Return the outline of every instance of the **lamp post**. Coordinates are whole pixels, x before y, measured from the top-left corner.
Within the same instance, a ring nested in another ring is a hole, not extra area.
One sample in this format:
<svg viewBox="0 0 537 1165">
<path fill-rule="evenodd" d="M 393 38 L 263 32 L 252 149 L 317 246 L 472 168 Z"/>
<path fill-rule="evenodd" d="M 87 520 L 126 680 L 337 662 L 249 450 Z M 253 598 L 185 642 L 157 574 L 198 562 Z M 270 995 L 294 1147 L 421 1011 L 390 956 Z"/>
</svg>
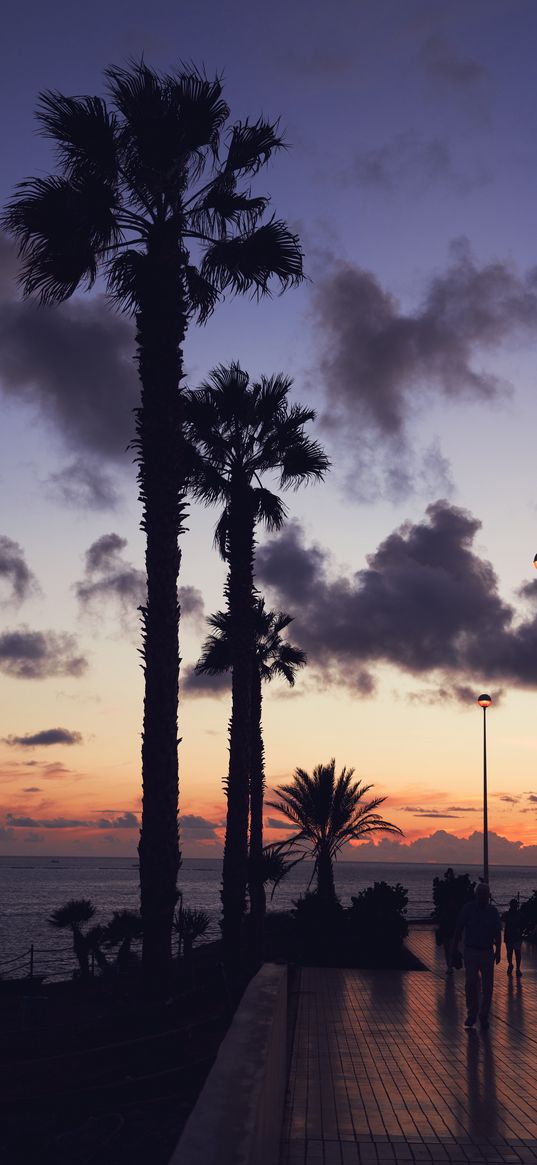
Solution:
<svg viewBox="0 0 537 1165">
<path fill-rule="evenodd" d="M 483 831 L 484 835 L 483 844 L 483 881 L 488 884 L 489 878 L 488 843 L 488 817 L 487 794 L 487 760 L 486 737 L 486 713 L 487 709 L 493 703 L 489 694 L 481 694 L 478 699 L 478 704 L 483 710 Z"/>
</svg>

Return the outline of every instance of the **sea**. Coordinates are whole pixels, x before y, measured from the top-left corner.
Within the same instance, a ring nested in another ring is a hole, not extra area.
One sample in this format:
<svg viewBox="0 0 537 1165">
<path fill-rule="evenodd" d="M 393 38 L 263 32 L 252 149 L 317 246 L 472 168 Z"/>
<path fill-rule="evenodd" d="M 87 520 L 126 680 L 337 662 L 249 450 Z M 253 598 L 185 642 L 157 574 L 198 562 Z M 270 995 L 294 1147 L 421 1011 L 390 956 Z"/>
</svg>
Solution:
<svg viewBox="0 0 537 1165">
<path fill-rule="evenodd" d="M 73 965 L 69 933 L 53 928 L 47 921 L 51 912 L 72 898 L 90 898 L 96 908 L 95 922 L 106 923 L 114 910 L 139 907 L 139 879 L 137 862 L 129 858 L 75 857 L 24 857 L 0 856 L 0 976 L 9 977 L 28 967 L 30 949 L 33 945 L 34 973 L 58 977 L 71 973 Z M 445 865 L 360 862 L 335 862 L 336 889 L 343 905 L 349 905 L 353 895 L 376 882 L 400 883 L 407 889 L 409 901 L 407 913 L 409 919 L 429 919 L 433 907 L 432 896 L 433 877 L 445 873 Z M 211 920 L 205 941 L 219 937 L 221 862 L 213 859 L 184 859 L 179 876 L 179 885 L 185 906 L 205 911 Z M 493 866 L 489 872 L 493 900 L 500 910 L 506 908 L 511 897 L 520 896 L 521 902 L 537 890 L 537 866 Z M 304 862 L 296 866 L 277 888 L 273 898 L 268 895 L 268 910 L 289 910 L 295 901 L 307 888 L 313 873 L 313 864 Z M 468 872 L 477 883 L 481 866 L 453 866 L 455 873 Z"/>
</svg>

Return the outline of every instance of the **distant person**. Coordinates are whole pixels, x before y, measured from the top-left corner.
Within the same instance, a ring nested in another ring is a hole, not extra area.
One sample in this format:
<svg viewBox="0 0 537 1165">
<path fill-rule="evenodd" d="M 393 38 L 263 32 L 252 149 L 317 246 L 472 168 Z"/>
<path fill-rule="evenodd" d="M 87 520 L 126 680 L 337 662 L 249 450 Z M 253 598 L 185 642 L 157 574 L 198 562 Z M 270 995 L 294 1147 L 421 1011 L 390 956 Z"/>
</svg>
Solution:
<svg viewBox="0 0 537 1165">
<path fill-rule="evenodd" d="M 465 987 L 466 991 L 467 1016 L 464 1027 L 473 1028 L 479 1012 L 482 1029 L 487 1029 L 489 1025 L 489 1015 L 493 991 L 494 963 L 499 964 L 501 959 L 501 919 L 497 910 L 490 902 L 490 889 L 486 883 L 480 882 L 476 889 L 474 899 L 464 905 L 458 917 L 453 944 L 453 952 L 457 951 L 461 936 L 464 931 L 464 961 L 466 977 Z"/>
<path fill-rule="evenodd" d="M 453 961 L 454 945 L 453 941 L 459 913 L 459 904 L 457 898 L 457 890 L 456 881 L 453 869 L 449 867 L 446 871 L 443 881 L 441 902 L 436 909 L 438 925 L 438 940 L 444 949 L 446 964 L 446 974 L 451 975 L 453 971 Z"/>
<path fill-rule="evenodd" d="M 513 954 L 515 955 L 516 965 L 516 975 L 519 979 L 522 975 L 521 966 L 522 922 L 518 900 L 514 898 L 510 900 L 509 909 L 503 916 L 504 926 L 504 939 L 506 947 L 508 964 L 507 969 L 507 974 L 512 976 L 513 970 Z"/>
</svg>

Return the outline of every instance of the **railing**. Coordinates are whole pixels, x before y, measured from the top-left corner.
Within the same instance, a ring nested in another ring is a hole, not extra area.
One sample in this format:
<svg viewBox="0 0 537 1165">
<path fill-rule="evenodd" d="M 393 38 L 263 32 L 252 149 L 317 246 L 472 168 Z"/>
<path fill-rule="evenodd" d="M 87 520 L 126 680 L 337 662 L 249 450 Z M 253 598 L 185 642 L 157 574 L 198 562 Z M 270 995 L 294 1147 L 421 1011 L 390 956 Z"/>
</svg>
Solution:
<svg viewBox="0 0 537 1165">
<path fill-rule="evenodd" d="M 41 948 L 31 944 L 29 948 L 21 953 L 0 961 L 0 982 L 18 979 L 46 979 L 48 983 L 57 980 L 71 979 L 75 971 L 80 968 L 72 947 L 56 948 Z M 90 975 L 94 976 L 98 971 L 98 967 L 94 957 L 94 953 L 90 951 L 89 956 Z M 135 952 L 140 945 L 133 940 L 132 948 Z M 109 964 L 111 971 L 116 961 L 112 959 Z M 172 952 L 174 959 L 178 952 L 174 949 Z"/>
</svg>

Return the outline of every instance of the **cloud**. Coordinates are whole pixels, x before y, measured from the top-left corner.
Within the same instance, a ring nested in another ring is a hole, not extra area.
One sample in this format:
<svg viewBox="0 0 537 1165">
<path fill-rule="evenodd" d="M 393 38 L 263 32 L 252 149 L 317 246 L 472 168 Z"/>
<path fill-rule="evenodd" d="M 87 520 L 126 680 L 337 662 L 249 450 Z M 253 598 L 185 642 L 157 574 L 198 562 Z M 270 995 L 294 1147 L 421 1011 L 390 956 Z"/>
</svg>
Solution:
<svg viewBox="0 0 537 1165">
<path fill-rule="evenodd" d="M 505 342 L 534 334 L 537 326 L 537 269 L 522 277 L 511 263 L 497 261 L 479 266 L 465 239 L 451 244 L 449 267 L 430 282 L 420 306 L 412 312 L 403 311 L 395 298 L 383 288 L 373 274 L 347 262 L 334 262 L 327 275 L 318 282 L 312 303 L 320 372 L 327 398 L 322 423 L 350 448 L 352 441 L 353 474 L 349 481 L 364 499 L 382 492 L 399 496 L 413 488 L 430 489 L 433 482 L 450 481 L 449 467 L 435 441 L 421 458 L 420 480 L 416 481 L 416 460 L 409 438 L 409 424 L 435 396 L 452 401 L 462 400 L 491 401 L 506 391 L 506 385 L 476 362 L 481 353 L 497 351 Z"/>
<path fill-rule="evenodd" d="M 87 613 L 102 615 L 103 605 L 113 605 L 118 613 L 124 631 L 131 629 L 136 618 L 138 609 L 146 600 L 146 577 L 144 572 L 123 559 L 122 552 L 127 547 L 127 540 L 114 533 L 103 535 L 90 546 L 85 555 L 85 577 L 75 584 L 75 592 L 82 610 Z"/>
<path fill-rule="evenodd" d="M 97 828 L 102 829 L 139 829 L 139 821 L 137 815 L 130 811 L 126 811 L 118 815 L 107 818 L 101 818 L 95 823 Z"/>
<path fill-rule="evenodd" d="M 346 182 L 355 182 L 362 186 L 389 194 L 400 192 L 403 185 L 417 192 L 423 192 L 438 184 L 449 186 L 458 193 L 464 194 L 491 181 L 491 175 L 481 170 L 467 176 L 458 171 L 454 165 L 449 144 L 445 139 L 438 136 L 426 140 L 411 130 L 394 135 L 391 140 L 376 148 L 356 153 L 343 177 Z"/>
<path fill-rule="evenodd" d="M 502 600 L 493 566 L 472 548 L 481 523 L 467 511 L 441 500 L 428 506 L 423 522 L 405 523 L 386 538 L 368 558 L 368 567 L 350 576 L 335 570 L 328 551 L 317 545 L 306 547 L 299 523 L 290 523 L 283 534 L 258 547 L 256 563 L 256 576 L 271 592 L 273 602 L 296 615 L 293 627 L 295 642 L 307 653 L 309 664 L 325 683 L 336 681 L 353 689 L 358 676 L 380 664 L 391 664 L 413 675 L 439 676 L 444 684 L 467 682 L 475 694 L 486 676 L 488 685 L 497 680 L 532 688 L 537 686 L 537 616 L 517 623 L 514 609 Z"/>
<path fill-rule="evenodd" d="M 124 559 L 123 552 L 127 546 L 127 540 L 113 532 L 101 536 L 86 550 L 84 578 L 75 584 L 75 593 L 82 609 L 86 614 L 102 616 L 104 606 L 110 607 L 117 612 L 124 632 L 132 631 L 137 620 L 139 607 L 147 601 L 146 573 Z M 178 587 L 178 599 L 183 617 L 198 621 L 202 618 L 204 609 L 203 596 L 195 586 Z"/>
<path fill-rule="evenodd" d="M 266 821 L 266 827 L 268 828 L 280 830 L 289 830 L 293 828 L 292 822 L 278 818 L 272 817 L 268 817 Z"/>
<path fill-rule="evenodd" d="M 50 496 L 65 505 L 72 508 L 99 511 L 117 508 L 120 496 L 113 478 L 96 459 L 79 457 L 57 472 L 50 475 L 46 483 Z"/>
<path fill-rule="evenodd" d="M 485 67 L 474 59 L 459 51 L 454 47 L 446 36 L 438 33 L 432 33 L 424 42 L 421 48 L 420 56 L 428 74 L 435 82 L 448 88 L 460 91 L 472 90 L 485 78 L 487 71 Z"/>
<path fill-rule="evenodd" d="M 221 827 L 221 823 L 217 822 L 213 822 L 201 816 L 193 814 L 182 814 L 179 819 L 179 824 L 181 837 L 186 841 L 207 840 L 219 841 L 215 830 Z"/>
<path fill-rule="evenodd" d="M 33 631 L 26 627 L 0 633 L 0 672 L 12 678 L 25 679 L 44 679 L 54 676 L 64 676 L 79 677 L 87 670 L 88 664 L 84 656 L 80 655 L 75 637 L 70 634 L 50 631 Z"/>
<path fill-rule="evenodd" d="M 460 814 L 447 810 L 431 809 L 426 809 L 413 806 L 401 806 L 399 811 L 413 814 L 415 816 L 431 818 L 441 818 L 458 819 Z"/>
<path fill-rule="evenodd" d="M 6 822 L 10 827 L 17 828 L 72 829 L 73 828 L 86 827 L 91 823 L 85 820 L 60 817 L 45 819 L 38 819 L 27 816 L 20 816 L 8 812 L 6 815 Z"/>
<path fill-rule="evenodd" d="M 0 535 L 0 582 L 5 583 L 7 590 L 5 597 L 0 601 L 0 606 L 6 607 L 12 603 L 19 604 L 30 597 L 34 593 L 39 592 L 39 586 L 35 577 L 27 565 L 24 556 L 24 552 L 19 544 L 5 535 Z"/>
<path fill-rule="evenodd" d="M 139 384 L 134 362 L 134 330 L 130 321 L 112 311 L 104 296 L 93 296 L 86 298 L 75 298 L 64 304 L 52 307 L 39 306 L 34 301 L 5 298 L 0 303 L 0 384 L 6 394 L 31 403 L 60 435 L 66 445 L 77 453 L 89 453 L 116 463 L 126 464 L 126 448 L 134 434 L 133 410 L 139 402 Z"/>
<path fill-rule="evenodd" d="M 50 729 L 42 730 L 36 733 L 22 736 L 9 735 L 8 737 L 3 738 L 2 742 L 11 746 L 28 747 L 33 748 L 39 746 L 47 746 L 60 744 L 69 745 L 74 745 L 82 742 L 82 735 L 76 731 L 72 731 L 62 728 L 52 728 Z"/>
<path fill-rule="evenodd" d="M 212 675 L 196 672 L 195 665 L 187 665 L 181 669 L 180 684 L 182 693 L 194 697 L 219 697 L 229 693 L 231 688 L 231 678 L 230 673 L 223 673 Z"/>
<path fill-rule="evenodd" d="M 455 836 L 441 829 L 426 837 L 419 838 L 411 842 L 381 838 L 378 843 L 368 842 L 348 848 L 347 854 L 355 860 L 391 862 L 418 862 L 469 865 L 481 866 L 483 855 L 483 832 L 474 831 L 468 838 Z M 489 830 L 489 857 L 492 864 L 509 865 L 535 865 L 537 861 L 537 845 L 525 845 L 519 840 L 512 841 Z"/>
<path fill-rule="evenodd" d="M 28 794 L 34 794 L 42 791 L 40 787 L 33 786 L 31 787 L 26 787 L 22 789 L 22 792 Z"/>
</svg>

